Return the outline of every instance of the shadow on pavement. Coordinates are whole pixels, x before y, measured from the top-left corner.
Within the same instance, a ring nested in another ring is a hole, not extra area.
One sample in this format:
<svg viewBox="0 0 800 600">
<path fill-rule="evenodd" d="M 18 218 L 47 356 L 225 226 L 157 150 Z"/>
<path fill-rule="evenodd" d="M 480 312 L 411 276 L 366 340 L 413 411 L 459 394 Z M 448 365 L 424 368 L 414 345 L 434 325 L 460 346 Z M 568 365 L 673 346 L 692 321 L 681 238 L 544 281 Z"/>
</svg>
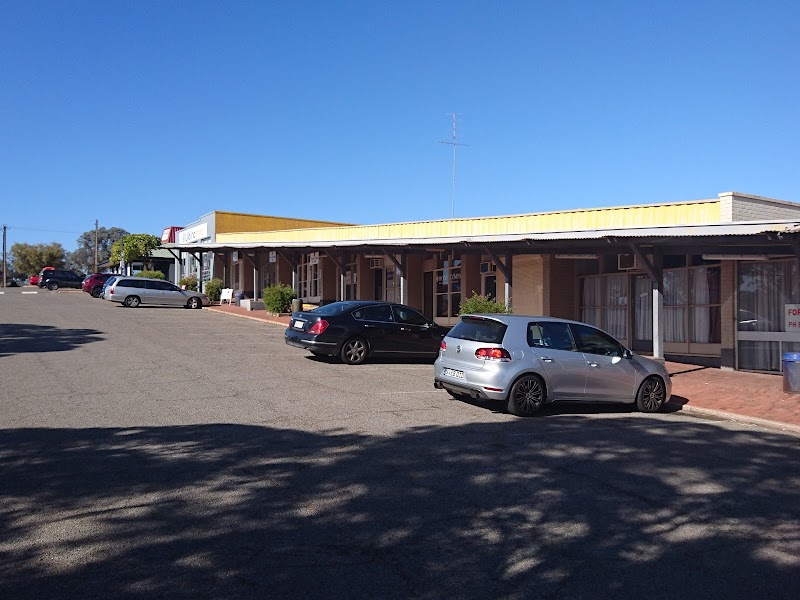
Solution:
<svg viewBox="0 0 800 600">
<path fill-rule="evenodd" d="M 610 419 L 536 420 L 413 429 L 391 436 L 368 436 L 332 431 L 317 433 L 254 426 L 220 425 L 124 429 L 25 429 L 0 431 L 0 598 L 355 598 L 680 598 L 794 598 L 800 585 L 800 448 L 779 434 L 728 431 L 703 423 Z"/>
<path fill-rule="evenodd" d="M 103 340 L 102 332 L 92 329 L 66 329 L 50 326 L 31 324 L 0 324 L 0 357 L 16 354 L 36 352 L 57 352 L 71 350 L 81 345 Z"/>
</svg>

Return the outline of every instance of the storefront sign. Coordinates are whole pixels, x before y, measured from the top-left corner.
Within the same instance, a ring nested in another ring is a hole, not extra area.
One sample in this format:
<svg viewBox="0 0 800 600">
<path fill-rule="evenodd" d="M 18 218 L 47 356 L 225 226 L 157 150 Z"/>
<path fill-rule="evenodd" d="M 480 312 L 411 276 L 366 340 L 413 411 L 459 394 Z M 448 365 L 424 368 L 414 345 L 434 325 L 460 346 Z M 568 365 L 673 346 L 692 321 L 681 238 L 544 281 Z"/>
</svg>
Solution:
<svg viewBox="0 0 800 600">
<path fill-rule="evenodd" d="M 319 252 L 309 253 L 309 264 L 313 265 L 317 265 L 319 261 Z"/>
<path fill-rule="evenodd" d="M 785 304 L 784 315 L 785 331 L 790 332 L 800 332 L 800 304 Z"/>
<path fill-rule="evenodd" d="M 275 251 L 270 251 L 269 254 L 269 263 L 276 263 L 277 261 L 277 252 Z"/>
<path fill-rule="evenodd" d="M 208 237 L 208 223 L 202 223 L 199 225 L 184 229 L 178 232 L 177 236 L 178 238 L 178 243 L 189 243 L 202 240 Z"/>
</svg>

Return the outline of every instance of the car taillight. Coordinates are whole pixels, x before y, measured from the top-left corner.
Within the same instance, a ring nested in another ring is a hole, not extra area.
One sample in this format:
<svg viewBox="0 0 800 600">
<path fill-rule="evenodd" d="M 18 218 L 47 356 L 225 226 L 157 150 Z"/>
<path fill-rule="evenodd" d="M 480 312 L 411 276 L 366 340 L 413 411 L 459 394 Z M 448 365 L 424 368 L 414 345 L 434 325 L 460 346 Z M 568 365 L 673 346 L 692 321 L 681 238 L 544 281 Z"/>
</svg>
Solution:
<svg viewBox="0 0 800 600">
<path fill-rule="evenodd" d="M 444 340 L 442 340 L 440 344 L 440 350 L 442 351 L 446 351 L 447 347 L 446 341 Z"/>
<path fill-rule="evenodd" d="M 505 362 L 512 361 L 511 356 L 507 350 L 503 348 L 479 348 L 475 353 L 476 358 L 487 360 L 493 360 Z"/>
<path fill-rule="evenodd" d="M 326 320 L 321 319 L 315 323 L 308 331 L 308 333 L 313 334 L 320 334 L 324 332 L 328 328 L 329 324 Z"/>
</svg>

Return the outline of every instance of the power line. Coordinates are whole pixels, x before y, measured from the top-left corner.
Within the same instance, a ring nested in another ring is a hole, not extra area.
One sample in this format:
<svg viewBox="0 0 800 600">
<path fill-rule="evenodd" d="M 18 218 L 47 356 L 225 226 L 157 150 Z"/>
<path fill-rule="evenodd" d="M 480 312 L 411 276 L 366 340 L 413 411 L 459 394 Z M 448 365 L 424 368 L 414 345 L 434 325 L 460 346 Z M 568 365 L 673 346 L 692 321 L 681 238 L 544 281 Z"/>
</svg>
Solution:
<svg viewBox="0 0 800 600">
<path fill-rule="evenodd" d="M 469 144 L 457 143 L 457 116 L 455 112 L 452 113 L 445 113 L 452 117 L 452 141 L 440 141 L 439 143 L 447 144 L 452 146 L 453 150 L 452 184 L 451 205 L 451 218 L 454 218 L 455 214 L 455 192 L 456 170 L 456 146 L 469 146 Z"/>
</svg>

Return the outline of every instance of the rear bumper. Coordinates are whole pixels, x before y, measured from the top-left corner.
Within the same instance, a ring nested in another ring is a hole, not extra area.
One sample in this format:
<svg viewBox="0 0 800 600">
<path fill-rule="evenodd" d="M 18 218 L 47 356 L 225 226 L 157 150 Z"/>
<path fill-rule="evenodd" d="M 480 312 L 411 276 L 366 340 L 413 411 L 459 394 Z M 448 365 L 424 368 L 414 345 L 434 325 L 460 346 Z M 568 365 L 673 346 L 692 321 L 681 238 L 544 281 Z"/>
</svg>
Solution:
<svg viewBox="0 0 800 600">
<path fill-rule="evenodd" d="M 444 389 L 454 394 L 463 395 L 479 400 L 493 400 L 502 401 L 506 399 L 505 392 L 488 392 L 483 388 L 475 386 L 474 387 L 463 383 L 454 383 L 453 381 L 436 378 L 434 381 L 434 387 L 437 389 Z"/>
<path fill-rule="evenodd" d="M 294 333 L 290 330 L 285 333 L 284 340 L 287 345 L 317 352 L 327 353 L 332 355 L 336 354 L 338 350 L 336 342 L 322 342 L 315 339 L 302 337 L 302 334 Z"/>
</svg>

